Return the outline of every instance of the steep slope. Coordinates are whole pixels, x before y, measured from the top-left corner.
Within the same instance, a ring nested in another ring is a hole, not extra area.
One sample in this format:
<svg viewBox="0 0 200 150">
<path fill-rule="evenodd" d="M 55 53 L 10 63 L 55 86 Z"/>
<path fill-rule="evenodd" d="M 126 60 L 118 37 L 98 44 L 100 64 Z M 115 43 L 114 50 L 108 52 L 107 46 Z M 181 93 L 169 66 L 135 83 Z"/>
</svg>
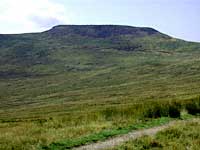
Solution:
<svg viewBox="0 0 200 150">
<path fill-rule="evenodd" d="M 24 110 L 17 115 L 21 116 L 28 115 L 23 112 L 30 111 L 33 116 L 37 115 L 62 112 L 76 110 L 80 107 L 95 109 L 95 106 L 102 107 L 112 105 L 118 106 L 131 104 L 137 101 L 175 99 L 186 99 L 199 95 L 200 89 L 200 59 L 200 44 L 176 39 L 161 33 L 151 28 L 142 28 L 126 26 L 102 25 L 91 25 L 79 26 L 73 25 L 65 26 L 54 26 L 51 30 L 40 33 L 36 33 L 13 35 L 0 35 L 0 117 L 9 115 L 16 118 L 16 113 L 12 109 Z M 55 110 L 50 107 L 55 107 Z M 41 112 L 40 107 L 43 108 Z"/>
</svg>

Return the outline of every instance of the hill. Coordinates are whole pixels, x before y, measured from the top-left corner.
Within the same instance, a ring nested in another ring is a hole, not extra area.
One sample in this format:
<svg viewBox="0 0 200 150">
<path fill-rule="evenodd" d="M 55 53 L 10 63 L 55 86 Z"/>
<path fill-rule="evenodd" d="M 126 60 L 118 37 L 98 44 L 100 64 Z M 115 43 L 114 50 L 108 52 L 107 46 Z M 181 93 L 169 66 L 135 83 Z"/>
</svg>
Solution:
<svg viewBox="0 0 200 150">
<path fill-rule="evenodd" d="M 101 103 L 110 99 L 115 99 L 112 103 L 121 103 L 121 99 L 143 99 L 141 100 L 166 98 L 170 99 L 185 98 L 198 94 L 199 90 L 199 66 L 200 44 L 179 40 L 163 34 L 151 28 L 142 28 L 126 26 L 104 25 L 91 25 L 79 26 L 73 25 L 65 26 L 55 26 L 51 30 L 39 33 L 12 35 L 0 35 L 0 64 L 1 94 L 0 104 L 1 109 L 24 107 L 23 105 L 30 106 L 36 104 L 40 106 L 52 103 L 73 103 L 78 100 L 85 101 L 89 101 L 97 103 Z M 100 101 L 96 101 L 96 96 L 100 98 Z"/>
<path fill-rule="evenodd" d="M 171 37 L 151 28 L 109 25 L 61 25 L 44 32 L 36 33 L 0 35 L 0 123 L 1 131 L 0 141 L 4 141 L 4 146 L 11 146 L 6 148 L 31 149 L 39 143 L 48 145 L 56 140 L 61 140 L 65 138 L 75 138 L 106 129 L 114 129 L 123 127 L 131 124 L 144 117 L 144 115 L 149 108 L 154 107 L 154 101 L 158 105 L 167 106 L 166 103 L 170 103 L 177 102 L 176 105 L 184 106 L 185 101 L 198 97 L 200 92 L 200 43 L 189 42 Z M 13 139 L 13 137 L 20 137 L 20 139 Z"/>
<path fill-rule="evenodd" d="M 66 56 L 60 56 L 55 58 L 55 55 L 62 53 L 66 54 L 71 53 L 73 56 L 75 52 L 72 51 L 77 50 L 82 52 L 83 50 L 87 52 L 92 49 L 91 56 L 100 51 L 99 49 L 115 49 L 125 51 L 133 51 L 138 49 L 142 49 L 142 44 L 132 41 L 134 39 L 149 36 L 162 36 L 159 32 L 153 29 L 149 28 L 140 28 L 124 26 L 91 26 L 76 26 L 72 25 L 70 26 L 58 26 L 54 27 L 50 30 L 42 33 L 31 34 L 13 35 L 0 35 L 1 55 L 1 64 L 9 63 L 11 65 L 16 65 L 19 67 L 27 67 L 40 64 L 45 65 L 62 63 Z"/>
</svg>

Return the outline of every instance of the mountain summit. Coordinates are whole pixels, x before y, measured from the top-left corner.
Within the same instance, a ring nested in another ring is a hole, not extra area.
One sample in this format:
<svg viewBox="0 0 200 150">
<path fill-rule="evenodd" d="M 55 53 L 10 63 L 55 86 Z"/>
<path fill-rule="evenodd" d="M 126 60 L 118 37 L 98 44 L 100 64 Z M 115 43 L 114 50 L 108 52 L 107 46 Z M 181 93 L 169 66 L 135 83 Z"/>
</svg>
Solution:
<svg viewBox="0 0 200 150">
<path fill-rule="evenodd" d="M 115 36 L 129 35 L 133 35 L 137 37 L 146 36 L 156 34 L 160 33 L 159 32 L 152 28 L 136 27 L 127 26 L 113 25 L 60 25 L 52 28 L 51 30 L 47 31 L 49 33 L 56 36 L 69 35 L 75 35 L 86 36 L 96 38 L 107 38 Z"/>
</svg>

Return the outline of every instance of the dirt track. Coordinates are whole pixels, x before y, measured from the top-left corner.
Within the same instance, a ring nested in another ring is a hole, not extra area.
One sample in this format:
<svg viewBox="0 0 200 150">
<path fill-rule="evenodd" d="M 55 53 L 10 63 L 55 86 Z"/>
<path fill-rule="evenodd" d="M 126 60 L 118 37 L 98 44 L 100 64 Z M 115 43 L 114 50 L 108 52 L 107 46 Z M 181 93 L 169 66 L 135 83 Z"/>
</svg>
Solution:
<svg viewBox="0 0 200 150">
<path fill-rule="evenodd" d="M 107 148 L 111 148 L 113 147 L 121 144 L 132 139 L 135 139 L 140 137 L 144 135 L 150 135 L 150 136 L 154 135 L 158 132 L 171 126 L 174 124 L 175 124 L 176 121 L 173 121 L 169 123 L 168 124 L 151 128 L 142 130 L 134 131 L 131 132 L 127 134 L 119 136 L 114 137 L 109 139 L 105 141 L 94 143 L 87 145 L 72 149 L 75 150 L 103 150 Z"/>
</svg>

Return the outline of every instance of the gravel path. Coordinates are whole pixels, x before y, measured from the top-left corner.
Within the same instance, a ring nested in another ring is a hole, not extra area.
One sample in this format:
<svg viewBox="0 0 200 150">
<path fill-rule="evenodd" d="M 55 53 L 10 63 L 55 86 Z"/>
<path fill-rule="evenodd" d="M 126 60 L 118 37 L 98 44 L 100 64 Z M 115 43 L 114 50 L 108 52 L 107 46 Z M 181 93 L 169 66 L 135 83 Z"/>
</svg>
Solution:
<svg viewBox="0 0 200 150">
<path fill-rule="evenodd" d="M 111 148 L 121 144 L 132 139 L 135 139 L 145 135 L 149 135 L 152 136 L 156 134 L 156 133 L 173 125 L 177 121 L 173 121 L 169 123 L 168 124 L 151 128 L 147 129 L 140 130 L 136 131 L 133 131 L 127 134 L 114 137 L 109 139 L 105 141 L 94 143 L 87 145 L 72 149 L 75 150 L 103 150 L 107 148 Z"/>
</svg>

